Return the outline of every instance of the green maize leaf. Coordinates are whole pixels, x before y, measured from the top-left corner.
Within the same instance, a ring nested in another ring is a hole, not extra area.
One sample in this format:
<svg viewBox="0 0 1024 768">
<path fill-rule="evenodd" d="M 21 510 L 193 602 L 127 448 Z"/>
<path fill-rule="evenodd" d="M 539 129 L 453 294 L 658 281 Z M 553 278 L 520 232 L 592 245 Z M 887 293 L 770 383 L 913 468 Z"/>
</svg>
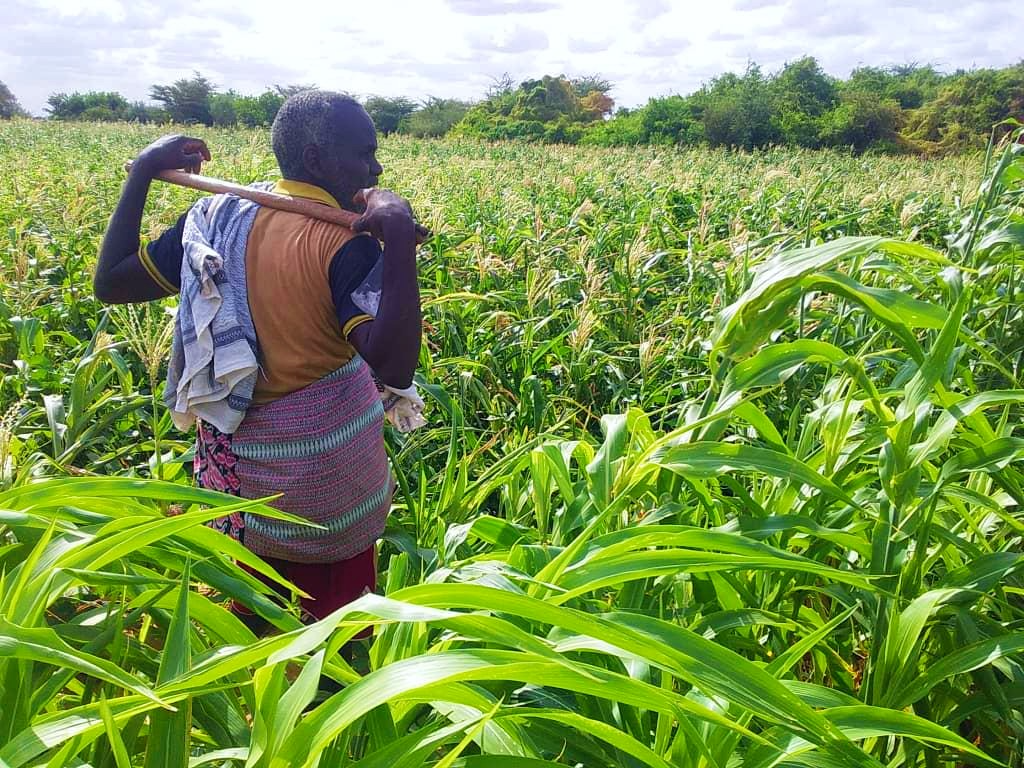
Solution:
<svg viewBox="0 0 1024 768">
<path fill-rule="evenodd" d="M 1000 470 L 1024 456 L 1024 438 L 1004 437 L 995 439 L 984 445 L 959 452 L 944 463 L 935 486 L 936 492 L 947 482 L 960 475 L 973 472 L 992 472 Z"/>
<path fill-rule="evenodd" d="M 478 718 L 470 725 L 460 742 L 439 761 L 435 765 L 439 768 L 450 768 L 462 753 L 478 736 L 501 706 L 501 702 L 496 702 L 493 707 Z M 522 760 L 532 759 L 514 755 L 509 757 Z"/>
<path fill-rule="evenodd" d="M 792 644 L 789 648 L 768 664 L 766 671 L 776 678 L 780 678 L 806 654 L 827 638 L 840 626 L 851 618 L 858 609 L 857 605 L 832 618 L 831 620 L 805 635 Z"/>
<path fill-rule="evenodd" d="M 93 739 L 105 730 L 100 702 L 93 702 L 87 705 L 75 707 L 52 714 L 44 715 L 34 721 L 32 726 L 19 733 L 6 744 L 0 747 L 0 764 L 5 764 L 13 768 L 20 768 L 49 750 L 75 738 L 82 737 L 86 740 Z M 107 699 L 105 703 L 116 723 L 123 722 L 131 717 L 146 713 L 162 705 L 148 697 L 128 695 L 113 699 Z M 165 696 L 160 700 L 166 707 L 175 704 L 177 700 L 174 696 Z"/>
<path fill-rule="evenodd" d="M 192 703 L 190 698 L 174 712 L 154 712 L 149 715 L 149 735 L 146 749 L 145 768 L 187 768 L 190 751 L 190 733 L 192 721 Z M 191 624 L 189 610 L 190 564 L 186 563 L 182 573 L 176 608 L 172 616 L 161 658 L 157 679 L 158 687 L 166 684 L 188 670 L 191 664 Z"/>
<path fill-rule="evenodd" d="M 975 590 L 981 592 L 988 592 L 1010 574 L 1024 564 L 1024 555 L 1010 552 L 998 552 L 979 556 L 964 566 L 947 573 L 937 586 Z"/>
<path fill-rule="evenodd" d="M 989 407 L 1020 403 L 1024 402 L 1024 390 L 994 390 L 959 399 L 948 406 L 929 430 L 924 440 L 913 446 L 908 460 L 911 465 L 916 465 L 926 460 L 934 459 L 946 447 L 956 428 L 960 423 L 982 409 Z"/>
<path fill-rule="evenodd" d="M 273 720 L 270 724 L 270 729 L 266 753 L 271 756 L 276 755 L 287 737 L 294 729 L 306 706 L 312 702 L 317 692 L 324 659 L 324 651 L 321 650 L 305 663 L 300 674 L 280 699 L 275 711 Z"/>
<path fill-rule="evenodd" d="M 850 739 L 858 739 L 894 735 L 909 737 L 926 743 L 947 746 L 993 766 L 1002 764 L 955 733 L 925 719 L 907 712 L 862 705 L 832 708 L 823 712 L 824 717 L 845 733 Z"/>
<path fill-rule="evenodd" d="M 455 768 L 503 768 L 546 768 L 552 766 L 565 766 L 562 764 L 540 759 L 505 755 L 476 755 L 474 756 L 462 757 L 449 764 Z M 435 764 L 440 768 L 441 762 Z"/>
<path fill-rule="evenodd" d="M 904 708 L 918 701 L 942 681 L 955 675 L 970 672 L 1000 659 L 1024 652 L 1024 633 L 1016 633 L 986 639 L 957 650 L 942 658 L 932 661 L 926 671 L 892 697 L 892 707 Z"/>
<path fill-rule="evenodd" d="M 839 259 L 865 255 L 880 246 L 885 241 L 878 237 L 843 237 L 823 244 L 809 247 L 782 251 L 756 268 L 750 287 L 732 304 L 719 312 L 712 338 L 712 360 L 718 351 L 724 351 L 733 337 L 762 339 L 774 328 L 774 324 L 759 324 L 756 317 L 774 299 L 797 283 L 804 275 L 826 268 Z M 728 357 L 735 357 L 740 355 L 725 352 Z M 737 349 L 750 348 L 749 342 Z"/>
<path fill-rule="evenodd" d="M 936 341 L 929 350 L 914 376 L 905 388 L 903 400 L 897 408 L 896 419 L 898 421 L 913 417 L 920 405 L 925 402 L 946 371 L 955 344 L 961 331 L 961 320 L 970 298 L 970 291 L 964 290 L 949 315 Z"/>
<path fill-rule="evenodd" d="M 769 556 L 752 556 L 673 549 L 623 554 L 597 558 L 589 562 L 567 569 L 556 585 L 563 591 L 551 598 L 551 602 L 561 604 L 581 595 L 588 594 L 605 587 L 657 576 L 672 576 L 684 573 L 700 573 L 758 571 L 791 571 L 816 575 L 826 580 L 849 584 L 867 589 L 871 588 L 868 578 L 851 572 L 820 565 L 813 561 Z"/>
<path fill-rule="evenodd" d="M 141 681 L 111 662 L 76 649 L 64 642 L 54 630 L 47 628 L 31 628 L 19 626 L 0 617 L 0 658 L 11 658 L 34 661 L 62 668 L 67 668 L 125 689 L 130 690 L 149 699 L 158 706 L 169 706 L 166 700 L 159 696 Z"/>
<path fill-rule="evenodd" d="M 601 669 L 575 663 L 576 672 L 564 664 L 555 664 L 530 654 L 479 649 L 459 649 L 405 659 L 373 672 L 329 699 L 308 715 L 289 737 L 270 767 L 311 766 L 318 753 L 356 718 L 381 704 L 401 697 L 404 692 L 447 681 L 504 680 L 553 686 L 678 715 L 686 712 L 732 729 L 746 731 L 731 721 L 677 695 Z"/>
<path fill-rule="evenodd" d="M 874 385 L 866 375 L 859 361 L 834 345 L 821 341 L 803 339 L 798 341 L 771 345 L 763 349 L 752 357 L 736 364 L 730 371 L 723 385 L 722 399 L 734 392 L 740 392 L 759 387 L 779 386 L 804 365 L 815 363 L 825 363 L 846 370 L 873 399 L 878 401 L 878 395 Z"/>
<path fill-rule="evenodd" d="M 625 452 L 627 444 L 627 416 L 623 414 L 602 416 L 601 425 L 605 437 L 601 447 L 594 459 L 587 467 L 587 472 L 590 479 L 591 495 L 599 512 L 604 510 L 609 506 L 618 470 L 618 464 Z"/>
<path fill-rule="evenodd" d="M 248 756 L 248 748 L 229 748 L 219 750 L 212 751 L 197 757 L 190 758 L 188 768 L 199 768 L 203 766 L 215 764 L 222 767 L 226 761 L 244 762 Z"/>
<path fill-rule="evenodd" d="M 859 506 L 845 491 L 804 463 L 788 455 L 767 449 L 737 444 L 706 442 L 699 442 L 686 445 L 659 448 L 651 458 L 652 463 L 684 476 L 706 479 L 731 471 L 752 471 L 811 486 L 828 495 L 854 507 Z"/>
<path fill-rule="evenodd" d="M 936 589 L 920 595 L 890 623 L 887 635 L 878 655 L 877 684 L 881 690 L 887 691 L 884 700 L 892 700 L 898 696 L 911 667 L 916 666 L 926 623 L 942 605 L 954 599 L 965 591 L 954 589 Z"/>
<path fill-rule="evenodd" d="M 800 515 L 773 515 L 768 517 L 738 517 L 717 529 L 724 532 L 738 532 L 747 538 L 758 539 L 765 538 L 782 533 L 805 533 L 840 546 L 866 557 L 870 555 L 870 543 L 863 537 L 842 529 L 825 527 L 808 516 Z"/>
<path fill-rule="evenodd" d="M 100 704 L 100 709 L 106 734 L 112 750 L 117 768 L 131 768 L 131 762 L 119 730 L 113 719 L 110 709 L 105 699 L 101 699 Z"/>
<path fill-rule="evenodd" d="M 556 607 L 531 598 L 486 588 L 460 585 L 453 589 L 440 589 L 451 585 L 439 585 L 431 590 L 424 585 L 403 590 L 395 596 L 420 602 L 436 600 L 465 607 L 486 607 L 546 622 L 607 643 L 639 658 L 645 658 L 702 689 L 747 707 L 765 719 L 791 718 L 794 725 L 825 736 L 829 731 L 817 717 L 782 688 L 771 675 L 734 653 L 691 632 L 662 621 L 630 614 L 616 614 L 600 617 Z"/>
</svg>

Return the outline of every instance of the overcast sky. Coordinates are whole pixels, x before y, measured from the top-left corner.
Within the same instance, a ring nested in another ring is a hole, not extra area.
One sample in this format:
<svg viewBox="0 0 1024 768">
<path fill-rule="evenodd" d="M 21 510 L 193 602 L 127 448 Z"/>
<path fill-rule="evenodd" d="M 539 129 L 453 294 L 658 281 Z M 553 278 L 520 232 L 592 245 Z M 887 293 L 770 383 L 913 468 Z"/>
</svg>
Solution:
<svg viewBox="0 0 1024 768">
<path fill-rule="evenodd" d="M 829 73 L 844 77 L 858 64 L 930 63 L 946 69 L 1012 65 L 1024 53 L 1024 2 L 1017 0 L 611 0 L 470 0 L 326 1 L 205 0 L 201 3 L 161 0 L 0 0 L 4 29 L 0 46 L 0 76 L 29 111 L 41 115 L 48 95 L 56 91 L 117 90 L 131 99 L 147 99 L 150 84 L 167 83 L 198 70 L 224 89 L 256 94 L 272 83 L 308 83 L 358 94 L 479 98 L 493 78 L 507 71 L 517 80 L 548 74 L 602 74 L 615 83 L 614 97 L 620 105 L 636 106 L 652 96 L 688 92 L 722 71 L 741 71 L 751 59 L 770 71 L 803 54 L 815 55 Z"/>
</svg>

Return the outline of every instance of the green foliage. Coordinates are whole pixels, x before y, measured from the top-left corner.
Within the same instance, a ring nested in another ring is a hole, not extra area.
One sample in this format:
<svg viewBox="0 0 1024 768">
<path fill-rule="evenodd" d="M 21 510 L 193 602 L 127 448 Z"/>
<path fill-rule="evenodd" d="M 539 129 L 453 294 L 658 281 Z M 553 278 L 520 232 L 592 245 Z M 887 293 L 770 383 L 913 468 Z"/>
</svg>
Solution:
<svg viewBox="0 0 1024 768">
<path fill-rule="evenodd" d="M 57 93 L 49 96 L 47 109 L 52 119 L 63 120 L 80 120 L 98 122 L 124 121 L 144 123 L 149 122 L 159 122 L 165 114 L 161 111 L 139 102 L 128 102 L 121 94 L 114 92 L 92 92 Z"/>
<path fill-rule="evenodd" d="M 899 152 L 929 150 L 950 151 L 984 145 L 994 124 L 1010 118 L 1024 121 L 1024 64 L 1000 70 L 980 70 L 944 76 L 930 66 L 864 67 L 854 70 L 846 81 L 837 81 L 823 72 L 814 58 L 805 57 L 786 64 L 780 71 L 767 77 L 754 64 L 742 75 L 724 74 L 690 96 L 653 99 L 639 110 L 621 111 L 609 122 L 590 127 L 582 143 L 601 145 L 671 142 L 752 149 L 777 144 L 814 148 L 829 146 L 853 148 L 858 153 L 870 149 Z M 659 127 L 653 130 L 643 127 L 648 118 Z M 1005 126 L 996 132 L 1000 136 L 1011 129 Z"/>
<path fill-rule="evenodd" d="M 416 103 L 405 97 L 392 97 L 372 96 L 364 102 L 364 107 L 372 119 L 377 130 L 380 134 L 387 135 L 398 131 L 400 126 L 417 108 Z"/>
<path fill-rule="evenodd" d="M 470 109 L 454 129 L 457 135 L 494 139 L 522 139 L 546 141 L 552 143 L 577 143 L 584 135 L 586 125 L 600 120 L 611 111 L 614 102 L 599 88 L 611 88 L 607 81 L 593 78 L 571 81 L 563 76 L 556 77 L 546 76 L 538 80 L 525 80 L 513 89 L 508 81 L 493 88 L 488 98 Z M 594 90 L 581 95 L 580 88 L 594 86 Z"/>
<path fill-rule="evenodd" d="M 936 96 L 911 114 L 908 122 L 907 133 L 912 138 L 938 144 L 940 148 L 947 149 L 969 144 L 982 145 L 995 124 L 1009 118 L 1024 122 L 1024 61 L 1015 66 L 1000 70 L 986 69 L 958 73 L 942 82 Z M 997 135 L 1002 135 L 1009 131 L 1009 126 L 997 130 Z"/>
<path fill-rule="evenodd" d="M 429 97 L 426 101 L 405 118 L 399 126 L 399 131 L 420 138 L 444 136 L 465 116 L 471 106 L 469 102 L 453 99 L 447 99 L 435 97 Z"/>
<path fill-rule="evenodd" d="M 230 90 L 223 93 L 215 93 L 210 98 L 210 113 L 214 125 L 222 127 L 233 126 L 238 123 L 238 118 L 237 103 L 240 98 L 238 94 Z"/>
<path fill-rule="evenodd" d="M 0 81 L 0 119 L 10 119 L 16 117 L 26 116 L 27 114 L 7 85 Z"/>
<path fill-rule="evenodd" d="M 820 128 L 820 138 L 825 145 L 851 147 L 857 152 L 862 152 L 872 146 L 880 146 L 885 149 L 894 149 L 898 146 L 900 121 L 902 116 L 899 104 L 893 100 L 879 100 L 877 95 L 867 92 L 845 91 L 838 106 L 823 116 Z"/>
<path fill-rule="evenodd" d="M 179 123 L 200 123 L 206 125 L 213 125 L 213 118 L 210 111 L 210 100 L 215 90 L 214 85 L 206 78 L 196 71 L 192 78 L 183 78 L 176 81 L 171 85 L 155 85 L 151 87 L 150 97 L 156 101 L 161 102 L 172 120 Z"/>
<path fill-rule="evenodd" d="M 3 280 L 0 284 L 0 760 L 10 766 L 248 765 L 253 766 L 649 766 L 683 768 L 1021 766 L 1024 741 L 1024 525 L 1024 304 L 1021 299 L 1023 145 L 943 159 L 771 148 L 755 154 L 658 146 L 605 149 L 387 137 L 379 152 L 390 177 L 435 232 L 418 252 L 426 334 L 419 375 L 430 425 L 410 435 L 386 435 L 399 486 L 380 555 L 380 590 L 307 627 L 238 564 L 267 571 L 248 551 L 202 523 L 248 503 L 189 487 L 190 445 L 157 409 L 170 302 L 110 313 L 86 289 L 106 217 L 121 185 L 118 162 L 158 134 L 156 127 L 12 122 L 0 127 L 0 160 L 13 182 L 0 187 Z M 222 176 L 248 183 L 273 173 L 265 129 L 205 132 Z M 144 227 L 155 235 L 197 197 L 191 190 L 155 186 Z M 226 609 L 236 599 L 270 620 L 275 631 L 259 640 Z M 367 625 L 374 636 L 343 656 L 338 649 Z"/>
</svg>

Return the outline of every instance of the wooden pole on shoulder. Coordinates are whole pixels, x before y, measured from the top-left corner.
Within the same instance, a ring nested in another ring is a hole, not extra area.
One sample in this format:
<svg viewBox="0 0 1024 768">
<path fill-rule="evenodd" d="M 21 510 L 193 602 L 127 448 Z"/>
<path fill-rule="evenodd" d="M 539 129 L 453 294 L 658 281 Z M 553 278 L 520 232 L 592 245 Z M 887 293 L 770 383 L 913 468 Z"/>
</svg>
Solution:
<svg viewBox="0 0 1024 768">
<path fill-rule="evenodd" d="M 360 216 L 356 213 L 300 198 L 295 198 L 274 192 L 259 190 L 207 176 L 176 170 L 165 170 L 156 174 L 153 178 L 169 183 L 215 194 L 230 194 L 247 199 L 267 207 L 300 214 L 316 219 L 326 221 L 350 228 Z M 131 162 L 125 164 L 125 171 L 130 170 Z"/>
</svg>

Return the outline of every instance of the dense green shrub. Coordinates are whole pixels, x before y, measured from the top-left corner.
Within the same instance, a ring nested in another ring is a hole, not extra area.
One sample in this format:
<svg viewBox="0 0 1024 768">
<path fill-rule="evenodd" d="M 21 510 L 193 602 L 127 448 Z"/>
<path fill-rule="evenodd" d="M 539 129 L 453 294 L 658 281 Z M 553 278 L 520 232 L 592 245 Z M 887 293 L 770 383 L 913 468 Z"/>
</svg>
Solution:
<svg viewBox="0 0 1024 768">
<path fill-rule="evenodd" d="M 439 137 L 444 135 L 465 116 L 472 104 L 456 99 L 448 99 L 433 97 L 429 97 L 420 107 L 416 109 L 403 120 L 399 127 L 399 132 L 408 134 L 418 137 Z"/>
</svg>

